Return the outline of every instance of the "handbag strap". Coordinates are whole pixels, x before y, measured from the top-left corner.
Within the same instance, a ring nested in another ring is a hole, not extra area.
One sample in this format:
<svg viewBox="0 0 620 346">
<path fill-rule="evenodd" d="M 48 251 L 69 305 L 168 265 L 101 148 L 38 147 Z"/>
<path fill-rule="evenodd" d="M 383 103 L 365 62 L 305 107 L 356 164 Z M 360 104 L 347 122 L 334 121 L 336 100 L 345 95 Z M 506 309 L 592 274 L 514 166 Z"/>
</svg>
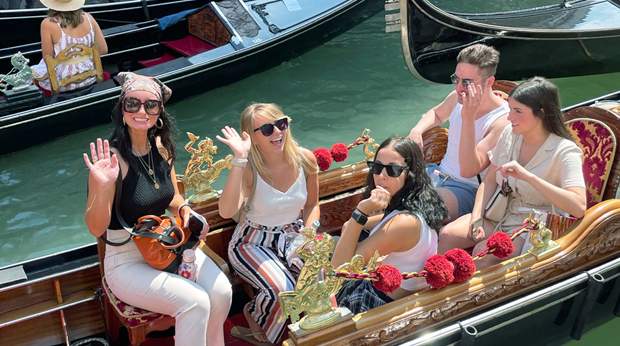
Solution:
<svg viewBox="0 0 620 346">
<path fill-rule="evenodd" d="M 123 218 L 120 212 L 120 208 L 122 187 L 122 169 L 119 163 L 119 171 L 116 183 L 115 204 L 115 210 L 118 220 L 121 225 L 129 234 L 128 238 L 118 243 L 107 240 L 104 233 L 99 237 L 107 244 L 113 246 L 121 246 L 127 244 L 132 238 L 132 232 Z"/>
<path fill-rule="evenodd" d="M 248 160 L 251 166 L 253 173 L 253 181 L 252 188 L 250 194 L 244 204 L 241 208 L 241 213 L 239 217 L 238 224 L 242 224 L 245 221 L 247 213 L 250 211 L 250 207 L 255 194 L 257 183 L 258 176 L 256 167 L 253 160 L 251 153 L 248 156 Z"/>
</svg>

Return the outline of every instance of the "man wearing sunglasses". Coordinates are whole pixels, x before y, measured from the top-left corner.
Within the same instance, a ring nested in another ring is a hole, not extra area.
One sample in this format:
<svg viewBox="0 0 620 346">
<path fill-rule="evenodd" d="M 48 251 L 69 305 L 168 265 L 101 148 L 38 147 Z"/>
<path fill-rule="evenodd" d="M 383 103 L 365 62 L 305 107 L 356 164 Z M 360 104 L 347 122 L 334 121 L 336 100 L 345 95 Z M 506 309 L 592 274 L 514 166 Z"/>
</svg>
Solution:
<svg viewBox="0 0 620 346">
<path fill-rule="evenodd" d="M 478 186 L 490 162 L 487 154 L 496 144 L 502 131 L 508 124 L 507 117 L 509 110 L 507 102 L 493 93 L 492 88 L 499 59 L 499 52 L 492 47 L 481 44 L 475 44 L 464 49 L 457 55 L 457 65 L 455 71 L 450 77 L 455 88 L 442 103 L 428 111 L 411 131 L 409 137 L 422 147 L 422 134 L 429 129 L 440 125 L 449 120 L 449 135 L 446 153 L 440 165 L 427 164 L 427 173 L 432 174 L 437 169 L 440 177 L 437 187 L 449 211 L 447 223 L 472 211 Z"/>
</svg>

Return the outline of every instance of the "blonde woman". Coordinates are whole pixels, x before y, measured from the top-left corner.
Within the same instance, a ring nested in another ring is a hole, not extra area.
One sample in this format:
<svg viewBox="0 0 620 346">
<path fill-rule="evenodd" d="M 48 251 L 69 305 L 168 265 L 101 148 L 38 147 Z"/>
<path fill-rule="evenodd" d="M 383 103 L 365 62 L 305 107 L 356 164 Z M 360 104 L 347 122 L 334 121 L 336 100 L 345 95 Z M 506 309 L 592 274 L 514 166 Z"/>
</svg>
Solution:
<svg viewBox="0 0 620 346">
<path fill-rule="evenodd" d="M 252 190 L 252 186 L 256 184 L 253 200 L 245 220 L 240 220 L 229 246 L 229 259 L 237 272 L 258 290 L 256 297 L 244 307 L 244 313 L 251 329 L 233 331 L 233 335 L 243 338 L 251 342 L 276 343 L 284 332 L 285 324 L 277 322 L 283 312 L 278 300 L 278 292 L 294 290 L 295 279 L 290 271 L 299 273 L 301 262 L 291 263 L 285 259 L 286 233 L 297 232 L 304 226 L 310 226 L 320 215 L 318 200 L 318 171 L 315 157 L 310 150 L 300 147 L 290 133 L 290 118 L 282 113 L 281 109 L 275 104 L 256 103 L 249 106 L 242 113 L 240 123 L 243 139 L 234 128 L 226 126 L 222 131 L 224 138 L 217 136 L 218 140 L 228 145 L 234 153 L 233 166 L 219 201 L 220 216 L 230 218 L 237 213 Z M 254 181 L 253 169 L 257 170 L 257 181 Z M 253 160 L 253 164 L 248 164 L 249 154 Z"/>
</svg>

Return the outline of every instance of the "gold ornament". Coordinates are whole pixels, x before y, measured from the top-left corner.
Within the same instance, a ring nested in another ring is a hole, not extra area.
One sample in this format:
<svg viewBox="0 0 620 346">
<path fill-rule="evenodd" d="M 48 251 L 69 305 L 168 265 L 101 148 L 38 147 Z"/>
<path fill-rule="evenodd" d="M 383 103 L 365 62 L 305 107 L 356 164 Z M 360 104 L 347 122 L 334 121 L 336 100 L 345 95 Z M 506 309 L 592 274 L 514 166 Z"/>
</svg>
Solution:
<svg viewBox="0 0 620 346">
<path fill-rule="evenodd" d="M 191 154 L 191 158 L 188 162 L 184 175 L 181 179 L 185 185 L 186 190 L 194 190 L 194 194 L 187 199 L 191 203 L 200 203 L 219 196 L 218 192 L 212 189 L 211 185 L 219 176 L 222 170 L 226 168 L 231 169 L 232 167 L 231 162 L 234 155 L 229 155 L 224 159 L 213 163 L 213 155 L 217 153 L 217 146 L 213 145 L 213 141 L 207 137 L 198 143 L 198 150 L 191 147 L 200 138 L 192 133 L 186 132 L 191 141 L 185 146 L 185 150 Z M 205 163 L 207 167 L 205 170 L 200 169 Z"/>
</svg>

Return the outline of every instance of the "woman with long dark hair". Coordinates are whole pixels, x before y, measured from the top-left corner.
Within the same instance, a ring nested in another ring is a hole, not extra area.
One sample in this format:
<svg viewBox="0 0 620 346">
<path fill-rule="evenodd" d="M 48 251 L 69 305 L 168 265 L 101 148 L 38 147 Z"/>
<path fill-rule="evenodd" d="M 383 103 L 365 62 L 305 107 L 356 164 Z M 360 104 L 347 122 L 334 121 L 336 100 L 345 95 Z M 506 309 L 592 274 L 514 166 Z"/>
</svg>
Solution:
<svg viewBox="0 0 620 346">
<path fill-rule="evenodd" d="M 471 214 L 465 215 L 444 227 L 441 232 L 438 252 L 443 253 L 457 247 L 464 248 L 475 246 L 474 253 L 483 250 L 486 246 L 486 239 L 495 231 L 508 232 L 520 227 L 533 209 L 564 215 L 570 214 L 578 218 L 584 215 L 586 208 L 586 193 L 582 165 L 582 151 L 574 142 L 564 123 L 564 118 L 561 111 L 559 93 L 557 87 L 543 77 L 535 77 L 516 86 L 509 94 L 510 113 L 507 119 L 512 123 L 505 128 L 496 146 L 489 154 L 491 163 L 488 172 L 478 190 L 475 205 Z M 488 220 L 485 208 L 499 186 L 508 194 L 508 207 L 499 221 Z M 526 250 L 526 233 L 514 240 L 515 250 L 511 257 L 517 256 Z M 476 262 L 477 269 L 481 269 L 499 262 L 493 255 Z"/>
<path fill-rule="evenodd" d="M 374 161 L 368 161 L 369 170 L 365 195 L 348 221 L 344 225 L 332 258 L 332 264 L 336 267 L 351 260 L 356 253 L 362 255 L 366 261 L 377 251 L 382 255 L 389 255 L 383 263 L 392 265 L 402 272 L 421 271 L 427 259 L 437 253 L 437 232 L 448 212 L 441 198 L 431 184 L 430 179 L 426 172 L 423 154 L 419 146 L 405 136 L 385 140 L 377 150 Z M 410 279 L 403 282 L 400 288 L 387 296 L 377 290 L 366 281 L 357 282 L 349 294 L 341 295 L 347 301 L 345 304 L 356 313 L 378 306 L 385 302 L 403 297 L 425 286 L 426 282 L 422 280 Z M 363 303 L 365 294 L 372 294 L 381 298 L 377 304 L 367 305 Z M 363 229 L 371 230 L 368 237 L 358 244 L 358 240 Z M 376 211 L 380 214 L 371 217 Z"/>
<path fill-rule="evenodd" d="M 137 75 L 129 72 L 122 72 L 118 76 L 122 89 L 119 103 L 115 107 L 112 116 L 115 128 L 110 141 L 98 139 L 96 144 L 90 143 L 92 160 L 84 153 L 84 159 L 89 169 L 88 196 L 85 218 L 86 224 L 92 234 L 98 238 L 105 234 L 108 240 L 118 243 L 127 239 L 127 232 L 123 229 L 116 211 L 116 185 L 118 179 L 122 179 L 119 209 L 126 224 L 133 225 L 144 215 L 162 215 L 167 211 L 183 219 L 183 227 L 188 227 L 191 210 L 178 190 L 173 163 L 176 157 L 176 145 L 172 136 L 176 129 L 169 113 L 165 110 L 164 105 L 172 91 L 156 78 Z M 230 283 L 219 267 L 200 250 L 196 250 L 196 283 L 181 276 L 153 268 L 143 259 L 133 240 L 122 246 L 106 245 L 104 268 L 107 283 L 112 292 L 127 304 L 176 317 L 176 345 L 195 345 L 224 346 L 223 326 L 231 304 L 232 292 Z M 208 230 L 208 224 L 199 235 L 204 239 Z"/>
</svg>

